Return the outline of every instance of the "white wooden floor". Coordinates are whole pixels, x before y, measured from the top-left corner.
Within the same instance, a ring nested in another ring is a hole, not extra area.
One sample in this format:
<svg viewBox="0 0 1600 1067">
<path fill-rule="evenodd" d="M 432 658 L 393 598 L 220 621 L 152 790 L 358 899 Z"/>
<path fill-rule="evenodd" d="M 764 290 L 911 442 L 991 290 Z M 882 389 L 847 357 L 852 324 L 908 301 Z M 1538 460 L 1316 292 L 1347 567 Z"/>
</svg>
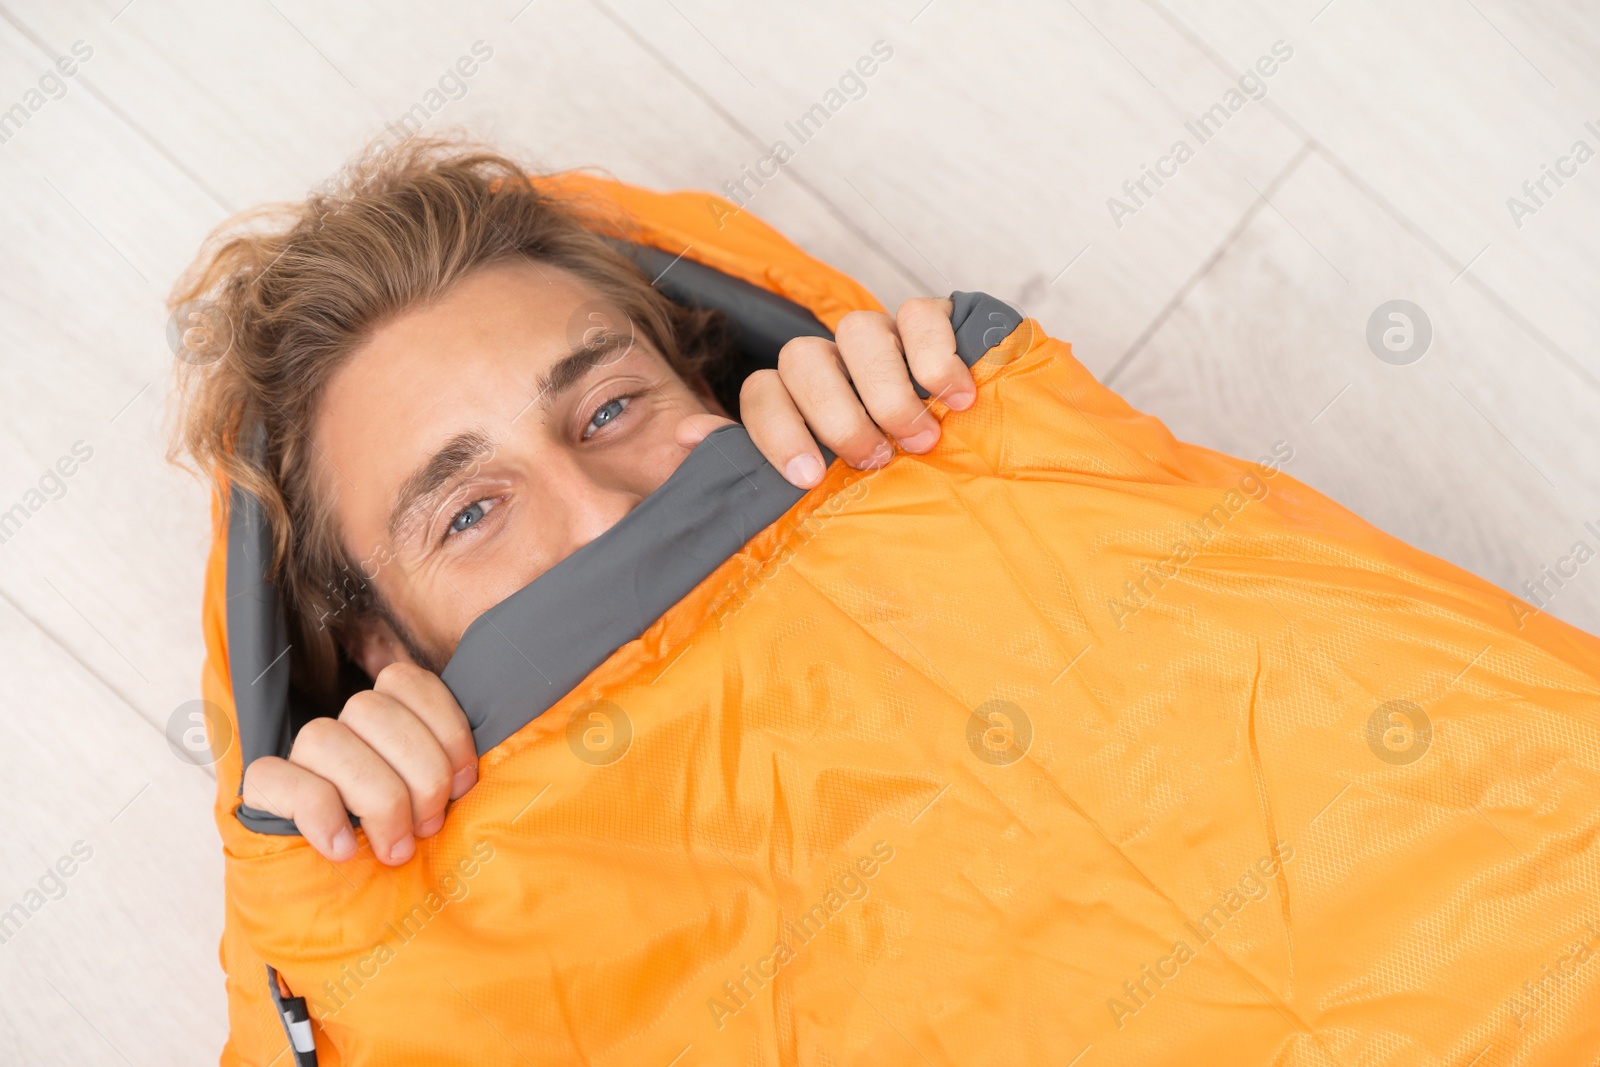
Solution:
<svg viewBox="0 0 1600 1067">
<path fill-rule="evenodd" d="M 1296 450 L 1288 469 L 1393 533 L 1515 590 L 1582 540 L 1600 550 L 1600 160 L 1589 160 L 1517 224 L 1505 203 L 1582 141 L 1600 152 L 1600 4 L 1595 0 L 1045 0 L 1008 6 L 952 0 L 759 6 L 722 0 L 505 0 L 467 5 L 320 4 L 309 0 L 0 1 L 0 111 L 23 103 L 59 53 L 93 49 L 59 99 L 48 98 L 0 148 L 0 512 L 18 502 L 80 440 L 93 455 L 0 549 L 0 910 L 45 901 L 0 947 L 0 1063 L 200 1063 L 214 1060 L 226 1027 L 219 965 L 221 855 L 208 820 L 212 778 L 169 753 L 162 731 L 175 708 L 198 695 L 198 601 L 208 519 L 199 487 L 161 463 L 160 429 L 169 370 L 162 296 L 210 226 L 263 199 L 298 199 L 482 41 L 494 54 L 428 128 L 465 130 L 548 168 L 594 164 L 646 186 L 720 188 L 783 138 L 796 154 L 749 205 L 810 250 L 859 276 L 889 305 L 911 295 L 981 287 L 1015 303 L 1069 340 L 1089 367 L 1184 438 L 1252 457 L 1284 439 Z M 1369 314 L 1397 297 L 1422 306 L 1434 328 L 1431 350 L 1410 366 L 1380 362 L 1364 340 Z M 881 39 L 894 53 L 813 140 L 801 145 L 786 128 Z M 1293 54 L 1204 145 L 1187 128 L 1280 40 Z M 1600 560 L 1582 568 L 1550 602 L 1555 615 L 1600 632 Z M 1118 221 L 1106 203 L 1182 138 L 1194 157 Z M 92 855 L 58 884 L 46 872 L 78 843 Z"/>
</svg>

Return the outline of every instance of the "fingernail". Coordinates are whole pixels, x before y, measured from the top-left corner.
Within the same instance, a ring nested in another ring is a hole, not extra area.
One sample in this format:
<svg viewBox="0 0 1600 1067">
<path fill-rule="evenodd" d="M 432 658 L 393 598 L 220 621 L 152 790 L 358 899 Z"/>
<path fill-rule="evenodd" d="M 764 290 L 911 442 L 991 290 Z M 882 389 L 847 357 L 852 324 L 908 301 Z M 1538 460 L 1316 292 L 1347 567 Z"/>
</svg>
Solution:
<svg viewBox="0 0 1600 1067">
<path fill-rule="evenodd" d="M 405 862 L 413 856 L 415 851 L 415 842 L 412 836 L 406 835 L 396 842 L 390 851 L 390 860 L 392 864 L 400 864 Z"/>
<path fill-rule="evenodd" d="M 925 451 L 932 447 L 939 437 L 939 430 L 936 426 L 919 432 L 909 437 L 900 439 L 900 444 L 903 449 L 909 452 L 918 453 Z"/>
<path fill-rule="evenodd" d="M 342 861 L 347 859 L 354 855 L 357 847 L 353 832 L 349 827 L 345 827 L 336 832 L 330 843 L 331 852 L 334 859 Z"/>
<path fill-rule="evenodd" d="M 475 764 L 460 769 L 453 777 L 450 799 L 458 799 L 473 787 L 477 781 L 477 768 Z"/>
<path fill-rule="evenodd" d="M 442 811 L 417 828 L 417 837 L 430 837 L 439 832 L 439 827 L 444 826 L 444 813 Z"/>
<path fill-rule="evenodd" d="M 968 391 L 959 391 L 948 396 L 946 400 L 947 406 L 954 410 L 964 410 L 972 405 L 975 399 L 975 393 Z"/>
<path fill-rule="evenodd" d="M 868 462 L 869 467 L 878 467 L 887 463 L 893 457 L 893 447 L 886 440 L 874 450 Z"/>
<path fill-rule="evenodd" d="M 823 469 L 820 459 L 810 454 L 803 454 L 792 459 L 786 466 L 786 477 L 793 484 L 804 487 L 811 487 L 822 477 Z"/>
</svg>

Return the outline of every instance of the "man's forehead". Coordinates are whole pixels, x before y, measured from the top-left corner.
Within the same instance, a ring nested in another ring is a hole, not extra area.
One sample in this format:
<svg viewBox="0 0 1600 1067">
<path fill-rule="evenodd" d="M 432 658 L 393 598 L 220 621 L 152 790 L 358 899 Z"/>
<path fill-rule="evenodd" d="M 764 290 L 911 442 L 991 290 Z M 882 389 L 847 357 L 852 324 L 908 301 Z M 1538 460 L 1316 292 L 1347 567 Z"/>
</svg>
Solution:
<svg viewBox="0 0 1600 1067">
<path fill-rule="evenodd" d="M 431 412 L 444 404 L 459 403 L 480 385 L 510 406 L 507 415 L 516 414 L 537 392 L 538 376 L 567 355 L 567 320 L 577 306 L 593 299 L 592 289 L 567 272 L 521 259 L 479 267 L 442 296 L 403 311 L 378 327 L 331 376 L 318 405 L 313 430 L 319 449 L 345 452 L 366 451 L 372 433 L 384 429 L 409 431 L 376 436 L 395 444 L 415 443 L 420 425 L 396 426 L 396 420 L 430 421 Z M 477 378 L 472 365 L 493 366 L 521 378 L 517 396 L 505 397 L 505 381 Z"/>
<path fill-rule="evenodd" d="M 570 324 L 582 307 L 606 303 L 605 299 L 590 283 L 565 269 L 520 258 L 496 261 L 475 268 L 437 296 L 405 308 L 384 322 L 361 348 L 393 348 L 421 342 L 435 346 L 506 335 L 549 337 L 557 347 L 548 353 L 551 360 L 564 353 Z"/>
</svg>

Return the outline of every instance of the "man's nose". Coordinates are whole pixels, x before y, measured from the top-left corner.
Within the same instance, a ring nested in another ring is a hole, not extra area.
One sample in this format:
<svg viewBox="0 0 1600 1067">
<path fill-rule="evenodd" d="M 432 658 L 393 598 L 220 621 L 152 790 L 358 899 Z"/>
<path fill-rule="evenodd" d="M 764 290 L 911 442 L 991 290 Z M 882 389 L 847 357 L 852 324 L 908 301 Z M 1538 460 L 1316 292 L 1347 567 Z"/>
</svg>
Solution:
<svg viewBox="0 0 1600 1067">
<path fill-rule="evenodd" d="M 643 499 L 636 487 L 621 484 L 585 466 L 576 457 L 564 456 L 548 468 L 546 514 L 558 517 L 555 533 L 561 543 L 557 558 L 564 558 L 603 534 L 630 512 Z"/>
</svg>

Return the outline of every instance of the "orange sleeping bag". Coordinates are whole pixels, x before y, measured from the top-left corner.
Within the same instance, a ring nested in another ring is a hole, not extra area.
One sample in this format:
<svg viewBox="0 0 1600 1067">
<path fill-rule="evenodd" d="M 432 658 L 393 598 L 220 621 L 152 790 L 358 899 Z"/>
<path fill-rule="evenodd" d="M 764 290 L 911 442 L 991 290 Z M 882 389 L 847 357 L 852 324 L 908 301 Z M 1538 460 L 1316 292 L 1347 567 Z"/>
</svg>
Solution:
<svg viewBox="0 0 1600 1067">
<path fill-rule="evenodd" d="M 1600 1053 L 1600 642 L 1377 530 L 1285 473 L 1292 447 L 1249 463 L 1181 442 L 1106 389 L 1034 322 L 1000 316 L 984 331 L 975 406 L 948 413 L 938 447 L 866 473 L 833 463 L 824 482 L 756 531 L 662 613 L 504 738 L 480 722 L 479 698 L 460 697 L 480 734 L 481 780 L 404 867 L 324 861 L 300 837 L 257 832 L 240 820 L 238 745 L 219 762 L 217 818 L 227 852 L 227 922 L 222 949 L 232 1012 L 224 1063 L 292 1063 L 263 965 L 277 969 L 279 997 L 310 1012 L 297 1031 L 325 1064 L 933 1065 L 1579 1065 Z M 828 325 L 872 298 L 753 219 L 700 194 L 656 195 L 588 178 L 570 185 L 632 211 L 650 243 L 790 298 Z M 222 508 L 206 592 L 207 698 L 231 710 Z M 460 696 L 483 665 L 518 656 L 469 633 L 445 677 Z M 532 656 L 551 629 L 505 637 Z"/>
</svg>

